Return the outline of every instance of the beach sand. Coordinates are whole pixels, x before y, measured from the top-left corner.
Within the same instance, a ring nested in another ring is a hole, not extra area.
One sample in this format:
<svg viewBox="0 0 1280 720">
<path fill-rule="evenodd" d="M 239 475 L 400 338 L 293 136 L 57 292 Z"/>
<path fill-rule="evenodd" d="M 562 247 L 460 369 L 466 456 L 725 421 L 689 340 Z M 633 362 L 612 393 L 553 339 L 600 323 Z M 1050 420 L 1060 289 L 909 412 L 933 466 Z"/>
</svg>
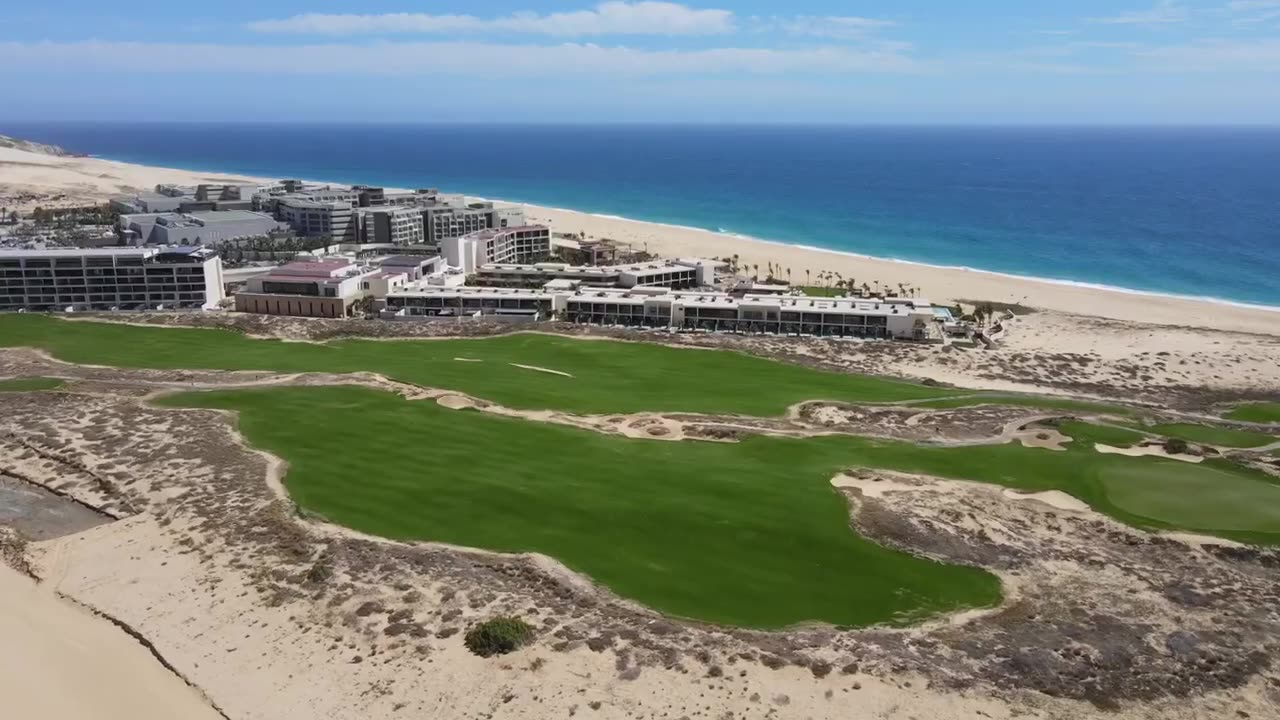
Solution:
<svg viewBox="0 0 1280 720">
<path fill-rule="evenodd" d="M 59 719 L 90 718 L 105 720 L 217 720 L 219 715 L 198 692 L 160 665 L 144 646 L 124 632 L 86 610 L 58 597 L 48 583 L 40 585 L 0 562 L 0 635 L 4 640 L 4 652 L 0 654 L 0 690 L 6 717 Z"/>
<path fill-rule="evenodd" d="M 808 269 L 814 279 L 819 271 L 836 272 L 859 283 L 895 287 L 901 282 L 920 290 L 920 295 L 936 302 L 981 301 L 1017 304 L 1065 313 L 1133 322 L 1280 335 L 1280 310 L 1036 280 L 974 270 L 938 267 L 772 243 L 702 230 L 526 205 L 527 215 L 532 222 L 548 223 L 556 233 L 585 233 L 588 238 L 610 238 L 662 256 L 738 257 L 741 266 L 758 265 L 762 277 L 768 264 L 790 269 L 792 282 L 803 283 Z M 102 201 L 112 195 L 151 188 L 160 183 L 192 184 L 256 179 L 216 173 L 158 168 L 93 158 L 56 157 L 0 147 L 0 205 L 27 211 L 40 204 L 56 207 Z M 22 193 L 57 197 L 22 198 Z"/>
</svg>

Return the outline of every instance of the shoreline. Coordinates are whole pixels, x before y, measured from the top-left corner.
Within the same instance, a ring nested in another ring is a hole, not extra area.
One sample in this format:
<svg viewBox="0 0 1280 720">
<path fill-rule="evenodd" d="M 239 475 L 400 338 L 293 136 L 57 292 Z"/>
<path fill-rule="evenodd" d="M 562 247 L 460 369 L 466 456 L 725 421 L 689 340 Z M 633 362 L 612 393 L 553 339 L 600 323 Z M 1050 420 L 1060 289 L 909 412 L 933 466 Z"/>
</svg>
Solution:
<svg viewBox="0 0 1280 720">
<path fill-rule="evenodd" d="M 999 303 L 1121 321 L 1280 336 L 1280 306 L 1262 305 L 1221 298 L 1182 295 L 1078 281 L 1018 275 L 966 267 L 934 265 L 918 261 L 875 257 L 856 253 L 659 222 L 497 199 L 492 202 L 525 207 L 529 221 L 550 224 L 556 233 L 584 233 L 593 238 L 607 238 L 664 256 L 739 257 L 739 265 L 750 268 L 753 263 L 763 268 L 769 263 L 792 269 L 791 282 L 801 284 L 805 270 L 837 272 L 856 281 L 894 286 L 900 282 L 920 290 L 920 296 L 941 304 L 963 300 Z M 72 200 L 100 200 L 128 191 L 124 188 L 148 189 L 161 182 L 188 184 L 224 179 L 273 180 L 234 172 L 149 166 L 97 157 L 58 157 L 0 148 L 0 189 L 68 193 Z M 347 182 L 332 180 L 311 181 L 344 186 Z"/>
<path fill-rule="evenodd" d="M 1204 295 L 1196 295 L 1167 291 L 1127 287 L 1100 282 L 1023 274 L 963 265 L 948 265 L 904 258 L 881 256 L 779 239 L 765 238 L 743 233 L 626 216 L 495 197 L 484 194 L 463 193 L 468 199 L 522 207 L 530 210 L 572 214 L 608 221 L 632 223 L 685 232 L 703 233 L 729 239 L 818 253 L 825 253 L 862 260 L 890 263 L 935 270 L 976 273 L 1019 281 L 1049 284 L 1147 297 L 1209 303 L 1244 309 L 1280 313 L 1280 300 L 1275 305 Z M 224 171 L 153 166 L 91 154 L 85 158 L 120 164 L 177 172 L 206 173 Z M 235 171 L 226 171 L 231 176 L 253 180 L 272 180 L 276 178 L 240 174 Z M 347 181 L 306 179 L 306 182 L 334 185 L 352 185 Z M 392 187 L 384 186 L 387 191 L 408 192 L 409 188 Z"/>
</svg>

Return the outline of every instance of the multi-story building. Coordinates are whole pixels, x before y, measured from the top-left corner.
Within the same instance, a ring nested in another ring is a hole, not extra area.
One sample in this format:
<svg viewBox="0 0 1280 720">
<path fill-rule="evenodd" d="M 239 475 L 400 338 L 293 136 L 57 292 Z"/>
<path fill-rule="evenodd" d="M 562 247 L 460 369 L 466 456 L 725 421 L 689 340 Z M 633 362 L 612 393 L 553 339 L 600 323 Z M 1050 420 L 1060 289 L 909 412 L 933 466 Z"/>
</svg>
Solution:
<svg viewBox="0 0 1280 720">
<path fill-rule="evenodd" d="M 261 236 L 285 230 L 285 225 L 268 215 L 241 210 L 225 211 L 195 212 L 183 214 L 170 213 L 123 215 L 118 220 L 119 234 L 127 245 L 206 245 L 232 239 Z"/>
<path fill-rule="evenodd" d="M 740 298 L 721 292 L 682 292 L 662 288 L 561 290 L 550 287 L 533 289 L 456 287 L 422 285 L 389 293 L 382 317 L 400 319 L 486 315 L 521 315 L 543 320 L 555 314 L 572 323 L 636 327 L 857 338 L 925 339 L 936 334 L 935 314 L 927 301 L 908 299 L 870 300 L 752 296 Z"/>
<path fill-rule="evenodd" d="M 388 319 L 420 319 L 450 317 L 494 316 L 534 320 L 548 319 L 556 312 L 557 295 L 549 291 L 509 288 L 446 287 L 426 285 L 391 292 L 386 298 L 382 316 Z"/>
<path fill-rule="evenodd" d="M 372 244 L 416 245 L 424 242 L 424 223 L 421 211 L 411 206 L 387 206 L 363 209 L 359 211 L 361 231 L 360 236 L 362 242 Z"/>
<path fill-rule="evenodd" d="M 510 287 L 539 287 L 552 280 L 566 280 L 588 286 L 629 288 L 640 287 L 665 287 L 675 289 L 685 289 L 713 285 L 716 269 L 726 264 L 718 261 L 698 259 L 663 260 L 626 265 L 592 266 L 577 266 L 563 263 L 509 264 L 490 263 L 478 267 L 475 272 L 480 282 L 487 285 Z"/>
<path fill-rule="evenodd" d="M 124 248 L 28 250 L 0 250 L 0 310 L 68 311 L 128 309 L 215 308 L 224 297 L 221 261 L 212 250 L 198 248 Z"/>
<path fill-rule="evenodd" d="M 551 230 L 545 225 L 526 225 L 499 229 L 486 229 L 457 238 L 447 239 L 443 244 L 444 255 L 449 265 L 469 273 L 475 272 L 482 266 L 489 264 L 526 264 L 538 262 L 546 258 L 551 252 Z"/>
<path fill-rule="evenodd" d="M 356 212 L 349 201 L 337 200 L 316 200 L 293 198 L 279 199 L 276 205 L 276 217 L 290 225 L 300 236 L 333 238 L 334 243 L 354 243 L 358 241 Z"/>
<path fill-rule="evenodd" d="M 315 261 L 290 263 L 275 269 L 268 274 L 250 278 L 243 292 L 235 294 L 235 309 L 240 312 L 275 315 L 340 318 L 349 316 L 352 306 L 366 295 L 366 284 L 372 276 L 383 275 L 382 271 L 362 266 L 347 260 L 337 259 L 326 259 Z"/>
<path fill-rule="evenodd" d="M 612 290 L 580 291 L 565 299 L 564 318 L 578 323 L 705 330 L 833 337 L 923 339 L 929 336 L 935 317 L 931 305 L 926 301 L 915 299 L 866 300 L 842 298 L 779 297 L 750 295 L 740 298 L 721 292 L 672 292 L 651 289 L 630 291 Z"/>
</svg>

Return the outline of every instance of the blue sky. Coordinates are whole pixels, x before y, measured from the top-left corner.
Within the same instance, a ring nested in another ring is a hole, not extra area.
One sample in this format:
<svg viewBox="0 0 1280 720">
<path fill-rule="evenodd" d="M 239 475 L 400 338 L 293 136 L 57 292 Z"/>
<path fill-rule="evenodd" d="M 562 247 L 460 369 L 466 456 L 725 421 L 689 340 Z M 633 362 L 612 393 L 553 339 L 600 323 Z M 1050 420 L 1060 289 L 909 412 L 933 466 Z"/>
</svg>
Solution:
<svg viewBox="0 0 1280 720">
<path fill-rule="evenodd" d="M 1003 0 L 843 0 L 649 2 L 512 0 L 482 3 L 449 0 L 356 3 L 327 0 L 102 3 L 96 0 L 49 0 L 39 3 L 5 3 L 0 13 L 0 120 L 272 120 L 416 122 L 565 122 L 1132 123 L 1280 123 L 1280 0 L 1076 0 L 1070 3 Z"/>
</svg>

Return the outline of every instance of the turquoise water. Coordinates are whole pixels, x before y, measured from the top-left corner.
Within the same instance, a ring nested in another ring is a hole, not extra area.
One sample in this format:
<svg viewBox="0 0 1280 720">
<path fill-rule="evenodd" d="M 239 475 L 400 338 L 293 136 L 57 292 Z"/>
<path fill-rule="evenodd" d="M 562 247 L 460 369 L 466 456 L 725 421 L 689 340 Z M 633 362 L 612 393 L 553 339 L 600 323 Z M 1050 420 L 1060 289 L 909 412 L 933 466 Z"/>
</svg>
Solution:
<svg viewBox="0 0 1280 720">
<path fill-rule="evenodd" d="M 1007 128 L 540 126 L 148 125 L 6 125 L 0 131 L 115 159 L 165 166 L 409 187 L 424 187 L 673 224 L 880 257 L 1155 292 L 1280 307 L 1280 128 Z"/>
</svg>

